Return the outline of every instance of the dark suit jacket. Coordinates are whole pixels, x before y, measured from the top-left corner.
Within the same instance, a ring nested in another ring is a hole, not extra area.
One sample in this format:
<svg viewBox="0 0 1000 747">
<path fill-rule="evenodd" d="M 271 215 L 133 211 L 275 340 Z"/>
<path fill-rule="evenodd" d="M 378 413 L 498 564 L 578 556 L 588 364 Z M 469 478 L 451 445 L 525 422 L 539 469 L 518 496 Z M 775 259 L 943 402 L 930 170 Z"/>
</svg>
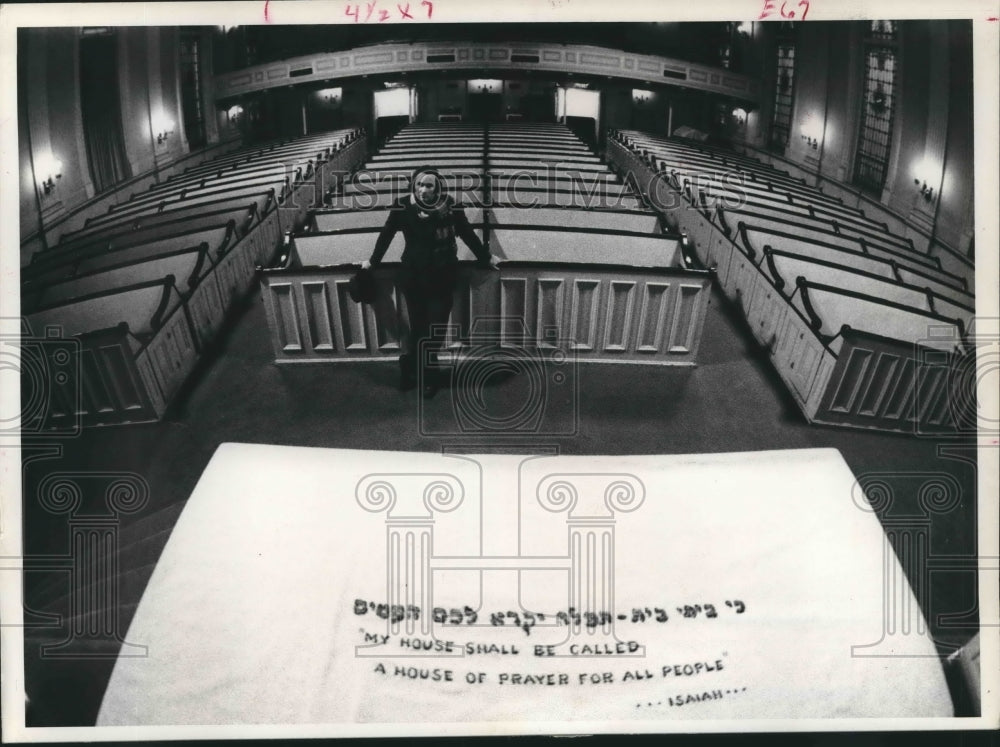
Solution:
<svg viewBox="0 0 1000 747">
<path fill-rule="evenodd" d="M 461 206 L 456 204 L 451 196 L 445 196 L 440 210 L 424 211 L 415 202 L 411 194 L 394 203 L 387 220 L 377 239 L 375 248 L 370 260 L 373 267 L 379 264 L 397 232 L 402 231 L 405 238 L 405 246 L 401 260 L 404 269 L 412 273 L 428 270 L 453 269 L 457 262 L 457 249 L 456 236 L 461 238 L 469 247 L 481 263 L 489 263 L 490 255 L 472 228 Z"/>
</svg>

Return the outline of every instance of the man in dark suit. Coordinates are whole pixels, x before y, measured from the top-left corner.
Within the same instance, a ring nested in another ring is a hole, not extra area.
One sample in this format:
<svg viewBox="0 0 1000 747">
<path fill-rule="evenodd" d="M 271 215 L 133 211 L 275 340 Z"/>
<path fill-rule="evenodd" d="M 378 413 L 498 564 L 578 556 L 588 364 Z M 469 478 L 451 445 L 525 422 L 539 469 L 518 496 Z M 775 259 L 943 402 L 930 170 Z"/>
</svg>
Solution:
<svg viewBox="0 0 1000 747">
<path fill-rule="evenodd" d="M 497 259 L 490 254 L 470 225 L 464 211 L 446 191 L 444 181 L 439 172 L 427 165 L 414 170 L 410 194 L 394 203 L 384 226 L 378 237 L 371 259 L 361 265 L 365 269 L 378 266 L 396 233 L 402 231 L 405 238 L 405 247 L 402 255 L 399 281 L 405 296 L 409 317 L 410 331 L 407 349 L 400 357 L 400 388 L 405 391 L 414 387 L 417 382 L 418 364 L 422 366 L 425 398 L 433 397 L 440 385 L 439 371 L 427 364 L 440 348 L 442 342 L 430 334 L 447 324 L 451 312 L 458 266 L 456 237 L 460 237 L 484 266 L 496 267 Z M 421 341 L 425 352 L 421 355 Z"/>
</svg>

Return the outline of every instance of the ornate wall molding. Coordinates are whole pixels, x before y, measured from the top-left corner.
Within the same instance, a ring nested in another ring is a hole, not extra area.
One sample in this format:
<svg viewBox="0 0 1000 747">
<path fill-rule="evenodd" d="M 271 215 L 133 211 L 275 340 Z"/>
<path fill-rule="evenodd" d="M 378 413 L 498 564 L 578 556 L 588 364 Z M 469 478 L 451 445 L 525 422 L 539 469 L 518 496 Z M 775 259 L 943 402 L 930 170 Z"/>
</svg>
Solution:
<svg viewBox="0 0 1000 747">
<path fill-rule="evenodd" d="M 381 44 L 337 52 L 316 54 L 268 63 L 216 76 L 213 86 L 218 100 L 300 83 L 336 81 L 362 76 L 429 71 L 468 71 L 478 77 L 484 70 L 508 73 L 535 71 L 596 75 L 633 81 L 638 85 L 663 84 L 727 95 L 755 104 L 760 100 L 760 83 L 749 77 L 724 70 L 670 58 L 629 53 L 623 51 L 583 45 L 466 43 L 446 44 L 428 42 L 409 44 Z"/>
</svg>

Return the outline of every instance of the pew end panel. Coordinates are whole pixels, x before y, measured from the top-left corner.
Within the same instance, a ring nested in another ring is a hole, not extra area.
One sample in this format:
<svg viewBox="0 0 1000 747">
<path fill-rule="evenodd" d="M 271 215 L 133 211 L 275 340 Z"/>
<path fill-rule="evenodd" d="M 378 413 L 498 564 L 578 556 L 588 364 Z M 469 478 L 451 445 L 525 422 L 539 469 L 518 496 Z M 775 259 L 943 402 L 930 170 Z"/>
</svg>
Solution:
<svg viewBox="0 0 1000 747">
<path fill-rule="evenodd" d="M 186 301 L 178 292 L 172 277 L 137 285 L 132 288 L 92 295 L 38 312 L 29 318 L 32 327 L 59 326 L 66 337 L 74 337 L 80 341 L 79 365 L 81 394 L 77 415 L 85 426 L 151 422 L 162 417 L 170 400 L 196 363 L 199 354 Z M 107 319 L 119 319 L 116 323 L 106 324 Z M 133 318 L 134 324 L 123 319 Z"/>
<path fill-rule="evenodd" d="M 840 331 L 843 342 L 829 381 L 812 419 L 818 423 L 916 435 L 949 434 L 976 422 L 975 396 L 968 391 L 967 381 L 961 373 L 967 368 L 965 357 L 969 352 L 961 344 L 957 328 L 941 325 L 942 336 L 915 343 L 907 343 L 847 327 Z"/>
<path fill-rule="evenodd" d="M 129 330 L 128 324 L 124 322 L 113 327 L 80 335 L 81 406 L 79 414 L 83 423 L 89 426 L 152 422 L 158 420 L 164 412 L 166 404 L 159 390 L 150 386 L 152 375 L 148 365 L 138 363 L 135 351 L 141 346 Z"/>
</svg>

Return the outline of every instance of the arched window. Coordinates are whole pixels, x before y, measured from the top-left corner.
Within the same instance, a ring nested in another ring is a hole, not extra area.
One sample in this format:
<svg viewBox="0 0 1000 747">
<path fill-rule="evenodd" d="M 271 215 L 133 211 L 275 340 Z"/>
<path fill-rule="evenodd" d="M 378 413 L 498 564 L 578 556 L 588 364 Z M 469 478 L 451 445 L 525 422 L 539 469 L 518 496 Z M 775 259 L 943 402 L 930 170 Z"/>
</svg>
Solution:
<svg viewBox="0 0 1000 747">
<path fill-rule="evenodd" d="M 896 95 L 895 86 L 897 67 L 897 23 L 892 21 L 872 21 L 868 30 L 865 47 L 865 80 L 861 119 L 854 166 L 853 182 L 863 190 L 880 195 L 886 180 L 891 147 Z"/>
</svg>

